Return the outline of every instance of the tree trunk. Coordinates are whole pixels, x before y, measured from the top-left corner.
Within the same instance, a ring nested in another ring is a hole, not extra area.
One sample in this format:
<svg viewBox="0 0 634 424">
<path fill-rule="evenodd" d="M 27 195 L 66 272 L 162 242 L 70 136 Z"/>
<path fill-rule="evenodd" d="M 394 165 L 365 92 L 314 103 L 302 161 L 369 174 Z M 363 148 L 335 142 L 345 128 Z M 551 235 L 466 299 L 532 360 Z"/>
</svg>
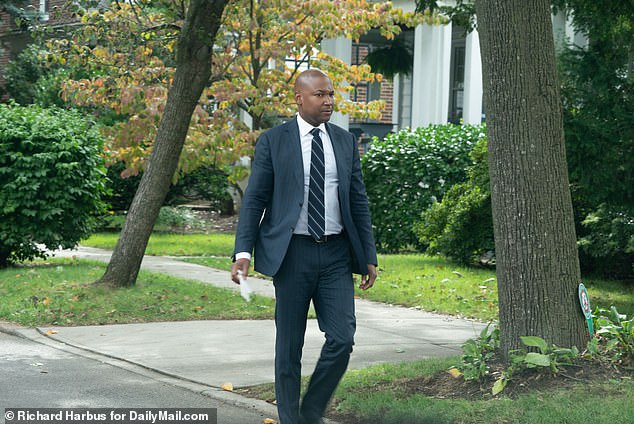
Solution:
<svg viewBox="0 0 634 424">
<path fill-rule="evenodd" d="M 489 161 L 499 294 L 499 322 L 503 355 L 508 355 L 509 350 L 522 347 L 519 336 L 535 335 L 559 346 L 584 348 L 588 335 L 578 301 L 577 288 L 581 280 L 565 151 L 562 112 L 556 70 L 554 43 L 549 0 L 476 0 L 476 6 L 481 46 L 489 149 Z"/>
<path fill-rule="evenodd" d="M 144 254 L 152 229 L 170 186 L 171 180 L 176 170 L 194 109 L 210 77 L 212 49 L 215 37 L 221 22 L 222 14 L 228 0 L 191 0 L 177 46 L 176 71 L 149 160 L 131 205 L 122 231 L 105 274 L 97 283 L 119 287 L 135 285 Z"/>
</svg>

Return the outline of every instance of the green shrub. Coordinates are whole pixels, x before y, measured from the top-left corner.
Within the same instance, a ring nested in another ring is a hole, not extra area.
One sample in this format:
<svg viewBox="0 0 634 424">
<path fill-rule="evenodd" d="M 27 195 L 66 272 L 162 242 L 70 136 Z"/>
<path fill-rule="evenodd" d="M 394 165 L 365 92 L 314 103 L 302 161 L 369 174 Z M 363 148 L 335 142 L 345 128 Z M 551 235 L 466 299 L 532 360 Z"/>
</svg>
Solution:
<svg viewBox="0 0 634 424">
<path fill-rule="evenodd" d="M 0 268 L 12 262 L 32 259 L 45 256 L 44 246 L 49 249 L 74 247 L 80 239 L 89 235 L 95 223 L 95 215 L 103 213 L 104 207 L 101 197 L 105 189 L 105 170 L 102 157 L 102 139 L 94 126 L 78 113 L 55 108 L 43 109 L 37 106 L 22 107 L 15 105 L 0 105 Z"/>
<path fill-rule="evenodd" d="M 572 366 L 579 356 L 579 350 L 574 346 L 570 348 L 561 348 L 547 342 L 543 338 L 536 336 L 521 336 L 520 338 L 523 344 L 529 348 L 539 350 L 529 352 L 525 349 L 520 349 L 510 352 L 510 364 L 500 375 L 495 382 L 492 388 L 492 394 L 497 395 L 505 388 L 509 381 L 515 379 L 517 375 L 525 374 L 527 370 L 534 370 L 540 373 L 544 373 L 549 372 L 553 375 L 559 374 L 561 366 Z"/>
<path fill-rule="evenodd" d="M 634 273 L 634 216 L 625 208 L 610 207 L 603 203 L 596 210 L 589 213 L 581 223 L 583 233 L 578 242 L 582 263 L 584 270 L 607 276 L 621 278 L 631 278 Z"/>
<path fill-rule="evenodd" d="M 634 168 L 631 164 L 634 151 L 634 80 L 631 75 L 632 60 L 630 56 L 632 33 L 631 11 L 626 16 L 620 7 L 605 7 L 605 17 L 599 18 L 593 11 L 597 2 L 576 2 L 576 11 L 570 15 L 580 31 L 592 41 L 585 46 L 569 46 L 559 57 L 559 64 L 566 142 L 566 150 L 570 179 L 578 194 L 595 206 L 605 203 L 615 206 L 624 206 L 634 211 Z"/>
<path fill-rule="evenodd" d="M 628 7 L 606 7 L 600 19 L 596 13 L 596 2 L 575 2 L 575 12 L 570 15 L 577 30 L 584 34 L 591 42 L 583 46 L 570 45 L 559 55 L 559 68 L 566 141 L 566 152 L 575 209 L 581 261 L 584 270 L 608 276 L 633 277 L 634 248 L 632 244 L 634 212 L 634 168 L 631 163 L 634 152 L 634 81 L 631 76 L 631 58 L 632 18 Z"/>
<path fill-rule="evenodd" d="M 486 253 L 495 251 L 493 231 L 487 157 L 486 139 L 482 139 L 476 146 L 471 154 L 473 164 L 468 170 L 469 181 L 451 187 L 440 202 L 433 204 L 428 210 L 424 211 L 415 226 L 415 231 L 422 244 L 428 245 L 427 251 L 466 263 L 472 263 Z M 631 278 L 634 273 L 634 218 L 628 207 L 616 207 L 605 204 L 595 207 L 573 187 L 573 197 L 581 267 L 583 271 L 614 278 Z"/>
<path fill-rule="evenodd" d="M 8 62 L 5 71 L 5 88 L 9 95 L 17 102 L 22 105 L 37 104 L 44 107 L 65 105 L 59 95 L 62 82 L 68 79 L 68 71 L 51 67 L 42 53 L 42 47 L 32 44 L 22 51 L 15 60 Z"/>
<path fill-rule="evenodd" d="M 131 204 L 141 179 L 141 174 L 127 176 L 123 178 L 122 173 L 125 169 L 125 164 L 122 162 L 117 162 L 108 166 L 107 170 L 108 182 L 108 194 L 104 197 L 104 201 L 108 204 L 111 210 L 116 212 L 127 211 Z"/>
<path fill-rule="evenodd" d="M 381 251 L 394 251 L 412 246 L 421 247 L 413 228 L 414 223 L 419 220 L 420 214 L 434 202 L 440 200 L 448 189 L 455 184 L 465 180 L 467 166 L 471 163 L 469 153 L 477 141 L 484 136 L 484 127 L 467 125 L 462 126 L 449 124 L 418 128 L 414 131 L 404 130 L 389 135 L 382 141 L 374 139 L 369 151 L 363 157 L 362 164 L 377 245 Z"/>
<path fill-rule="evenodd" d="M 420 219 L 415 225 L 414 229 L 421 243 L 428 246 L 427 252 L 441 255 L 465 263 L 473 263 L 487 253 L 489 258 L 495 250 L 491 205 L 491 197 L 488 171 L 486 138 L 481 138 L 470 155 L 473 163 L 467 170 L 468 176 L 468 182 L 457 184 L 450 188 L 441 201 L 432 204 L 430 208 L 422 213 Z"/>
<path fill-rule="evenodd" d="M 120 232 L 124 226 L 126 217 L 126 212 L 119 213 L 117 212 L 111 211 L 108 213 L 98 217 L 96 226 L 95 231 L 100 232 Z"/>
<path fill-rule="evenodd" d="M 541 372 L 549 372 L 554 375 L 560 371 L 560 367 L 573 365 L 574 361 L 580 356 L 577 347 L 561 348 L 546 342 L 543 338 L 535 336 L 520 336 L 522 343 L 533 351 L 529 352 L 525 349 L 520 349 L 509 352 L 511 360 L 505 370 L 495 372 L 499 375 L 493 385 L 492 390 L 493 395 L 499 394 L 511 380 L 531 369 Z M 492 375 L 491 364 L 499 362 L 500 346 L 500 332 L 498 328 L 494 328 L 490 331 L 491 322 L 481 332 L 478 338 L 468 340 L 462 345 L 463 353 L 460 364 L 453 370 L 449 370 L 453 376 L 461 376 L 466 380 L 478 380 L 483 384 Z"/>
</svg>

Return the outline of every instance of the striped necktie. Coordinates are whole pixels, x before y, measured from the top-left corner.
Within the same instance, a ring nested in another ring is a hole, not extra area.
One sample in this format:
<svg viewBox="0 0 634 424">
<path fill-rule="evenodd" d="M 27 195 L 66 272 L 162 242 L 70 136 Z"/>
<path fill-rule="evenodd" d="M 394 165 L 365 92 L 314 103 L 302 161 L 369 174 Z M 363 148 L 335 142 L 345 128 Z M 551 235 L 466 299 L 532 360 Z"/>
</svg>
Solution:
<svg viewBox="0 0 634 424">
<path fill-rule="evenodd" d="M 310 178 L 308 202 L 308 229 L 311 236 L 316 240 L 321 239 L 325 232 L 325 211 L 324 192 L 325 174 L 324 153 L 322 141 L 319 135 L 319 129 L 315 128 L 310 132 L 313 136 L 311 151 L 311 157 Z"/>
</svg>

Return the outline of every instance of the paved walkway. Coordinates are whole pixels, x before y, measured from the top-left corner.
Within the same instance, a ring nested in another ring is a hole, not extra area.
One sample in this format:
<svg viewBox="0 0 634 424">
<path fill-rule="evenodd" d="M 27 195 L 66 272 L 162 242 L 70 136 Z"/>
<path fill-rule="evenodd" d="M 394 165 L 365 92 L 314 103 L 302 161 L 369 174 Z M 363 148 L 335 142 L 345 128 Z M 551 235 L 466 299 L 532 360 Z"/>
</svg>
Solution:
<svg viewBox="0 0 634 424">
<path fill-rule="evenodd" d="M 175 378 L 216 389 L 228 381 L 238 387 L 274 381 L 274 321 L 249 321 L 194 321 L 71 327 L 13 328 L 12 332 L 34 340 L 44 340 L 48 343 L 57 343 L 60 348 L 76 348 L 141 366 Z M 362 368 L 374 364 L 406 361 L 461 354 L 461 343 L 469 338 L 476 337 L 484 325 L 480 323 L 357 299 L 356 304 L 357 323 L 356 344 L 350 363 L 350 369 Z M 238 286 L 231 282 L 229 273 L 194 264 L 179 261 L 173 258 L 145 256 L 142 269 L 200 281 L 238 291 Z M 303 363 L 303 374 L 310 374 L 314 368 L 323 340 L 323 334 L 319 331 L 316 320 L 310 320 L 307 331 Z M 98 249 L 81 247 L 77 250 L 55 252 L 55 256 L 108 261 L 111 252 Z M 250 286 L 256 293 L 273 297 L 274 289 L 270 281 L 250 278 Z"/>
</svg>

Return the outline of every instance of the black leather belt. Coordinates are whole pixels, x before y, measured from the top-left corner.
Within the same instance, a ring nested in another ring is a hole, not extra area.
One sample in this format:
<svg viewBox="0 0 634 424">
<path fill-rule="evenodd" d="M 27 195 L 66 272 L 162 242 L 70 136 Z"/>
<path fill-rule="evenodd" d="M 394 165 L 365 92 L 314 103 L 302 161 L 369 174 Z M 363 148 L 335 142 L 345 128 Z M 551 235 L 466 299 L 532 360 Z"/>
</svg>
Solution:
<svg viewBox="0 0 634 424">
<path fill-rule="evenodd" d="M 319 244 L 326 243 L 332 241 L 339 240 L 344 238 L 344 233 L 338 233 L 340 234 L 325 235 L 323 236 L 319 239 L 314 239 L 313 236 L 309 235 L 297 234 L 293 234 L 293 237 L 309 240 L 315 243 Z"/>
</svg>

